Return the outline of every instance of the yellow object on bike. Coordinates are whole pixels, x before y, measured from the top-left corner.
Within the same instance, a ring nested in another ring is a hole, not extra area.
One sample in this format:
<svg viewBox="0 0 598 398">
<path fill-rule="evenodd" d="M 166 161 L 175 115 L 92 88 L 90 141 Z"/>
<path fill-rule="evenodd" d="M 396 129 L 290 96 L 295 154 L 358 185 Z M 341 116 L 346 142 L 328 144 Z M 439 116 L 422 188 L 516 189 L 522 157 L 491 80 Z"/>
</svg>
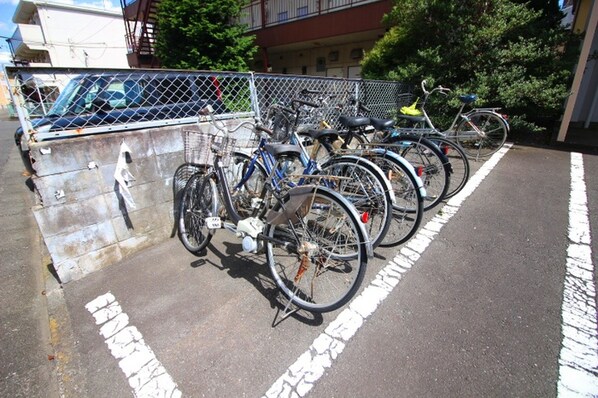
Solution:
<svg viewBox="0 0 598 398">
<path fill-rule="evenodd" d="M 404 106 L 400 108 L 400 112 L 403 114 L 411 116 L 420 116 L 423 114 L 422 111 L 416 108 L 419 99 L 416 99 L 416 100 L 412 105 L 408 106 Z"/>
</svg>

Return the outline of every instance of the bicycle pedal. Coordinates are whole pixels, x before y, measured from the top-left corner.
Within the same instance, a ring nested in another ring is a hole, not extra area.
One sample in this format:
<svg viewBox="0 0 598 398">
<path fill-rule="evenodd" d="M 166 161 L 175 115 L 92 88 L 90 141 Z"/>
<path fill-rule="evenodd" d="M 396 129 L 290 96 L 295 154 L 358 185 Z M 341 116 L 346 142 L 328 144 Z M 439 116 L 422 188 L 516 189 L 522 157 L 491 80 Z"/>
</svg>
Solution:
<svg viewBox="0 0 598 398">
<path fill-rule="evenodd" d="M 222 228 L 222 222 L 220 217 L 209 217 L 205 218 L 206 225 L 208 229 L 218 229 Z"/>
</svg>

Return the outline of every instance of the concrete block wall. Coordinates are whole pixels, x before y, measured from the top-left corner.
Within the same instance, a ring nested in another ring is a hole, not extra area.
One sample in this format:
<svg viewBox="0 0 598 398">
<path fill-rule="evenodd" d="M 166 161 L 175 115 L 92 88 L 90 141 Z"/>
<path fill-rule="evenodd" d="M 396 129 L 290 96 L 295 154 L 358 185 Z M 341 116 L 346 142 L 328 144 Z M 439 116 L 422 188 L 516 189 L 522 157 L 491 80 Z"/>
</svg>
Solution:
<svg viewBox="0 0 598 398">
<path fill-rule="evenodd" d="M 188 126 L 173 126 L 153 129 L 106 134 L 37 143 L 31 146 L 31 155 L 36 173 L 33 180 L 38 197 L 38 202 L 33 211 L 42 235 L 51 256 L 55 270 L 62 283 L 70 282 L 118 261 L 127 256 L 176 235 L 174 221 L 174 187 L 178 181 L 174 176 L 184 162 L 183 147 L 183 130 L 193 128 Z M 118 192 L 114 175 L 122 142 L 127 144 L 131 151 L 129 170 L 136 179 L 129 184 L 129 190 L 136 206 L 132 208 L 126 204 Z"/>
</svg>

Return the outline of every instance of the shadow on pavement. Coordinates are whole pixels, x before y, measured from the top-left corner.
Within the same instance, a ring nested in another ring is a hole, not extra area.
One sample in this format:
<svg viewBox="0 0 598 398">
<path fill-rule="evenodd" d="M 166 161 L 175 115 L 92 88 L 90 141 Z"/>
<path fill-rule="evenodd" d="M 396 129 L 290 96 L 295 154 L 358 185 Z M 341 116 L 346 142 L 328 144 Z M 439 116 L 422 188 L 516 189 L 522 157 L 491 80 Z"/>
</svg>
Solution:
<svg viewBox="0 0 598 398">
<path fill-rule="evenodd" d="M 211 243 L 199 256 L 204 258 L 199 258 L 190 264 L 192 268 L 198 268 L 209 264 L 223 271 L 227 271 L 230 276 L 234 278 L 243 278 L 253 285 L 270 303 L 271 307 L 277 310 L 272 323 L 272 327 L 275 327 L 285 319 L 291 317 L 302 323 L 312 326 L 317 326 L 323 324 L 323 316 L 318 313 L 313 313 L 299 309 L 285 317 L 283 315 L 288 302 L 286 298 L 280 291 L 273 281 L 264 259 L 264 254 L 254 255 L 242 252 L 241 245 L 237 243 L 223 242 L 225 246 L 225 253 Z M 215 261 L 207 259 L 207 249 L 216 257 Z"/>
</svg>

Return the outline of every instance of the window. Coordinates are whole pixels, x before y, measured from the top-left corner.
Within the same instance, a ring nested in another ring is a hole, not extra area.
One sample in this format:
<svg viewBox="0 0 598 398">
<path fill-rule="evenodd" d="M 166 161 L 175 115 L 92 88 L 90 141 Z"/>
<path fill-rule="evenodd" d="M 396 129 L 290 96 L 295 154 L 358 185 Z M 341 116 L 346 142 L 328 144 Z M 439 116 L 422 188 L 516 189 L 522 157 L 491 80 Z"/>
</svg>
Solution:
<svg viewBox="0 0 598 398">
<path fill-rule="evenodd" d="M 308 6 L 304 6 L 302 7 L 298 7 L 297 10 L 297 17 L 300 18 L 304 17 L 308 15 Z"/>
<path fill-rule="evenodd" d="M 278 22 L 283 22 L 287 20 L 288 20 L 288 13 L 287 11 L 283 11 L 278 13 Z"/>
<path fill-rule="evenodd" d="M 322 72 L 326 71 L 326 58 L 324 57 L 318 57 L 316 60 L 316 72 Z"/>
</svg>

